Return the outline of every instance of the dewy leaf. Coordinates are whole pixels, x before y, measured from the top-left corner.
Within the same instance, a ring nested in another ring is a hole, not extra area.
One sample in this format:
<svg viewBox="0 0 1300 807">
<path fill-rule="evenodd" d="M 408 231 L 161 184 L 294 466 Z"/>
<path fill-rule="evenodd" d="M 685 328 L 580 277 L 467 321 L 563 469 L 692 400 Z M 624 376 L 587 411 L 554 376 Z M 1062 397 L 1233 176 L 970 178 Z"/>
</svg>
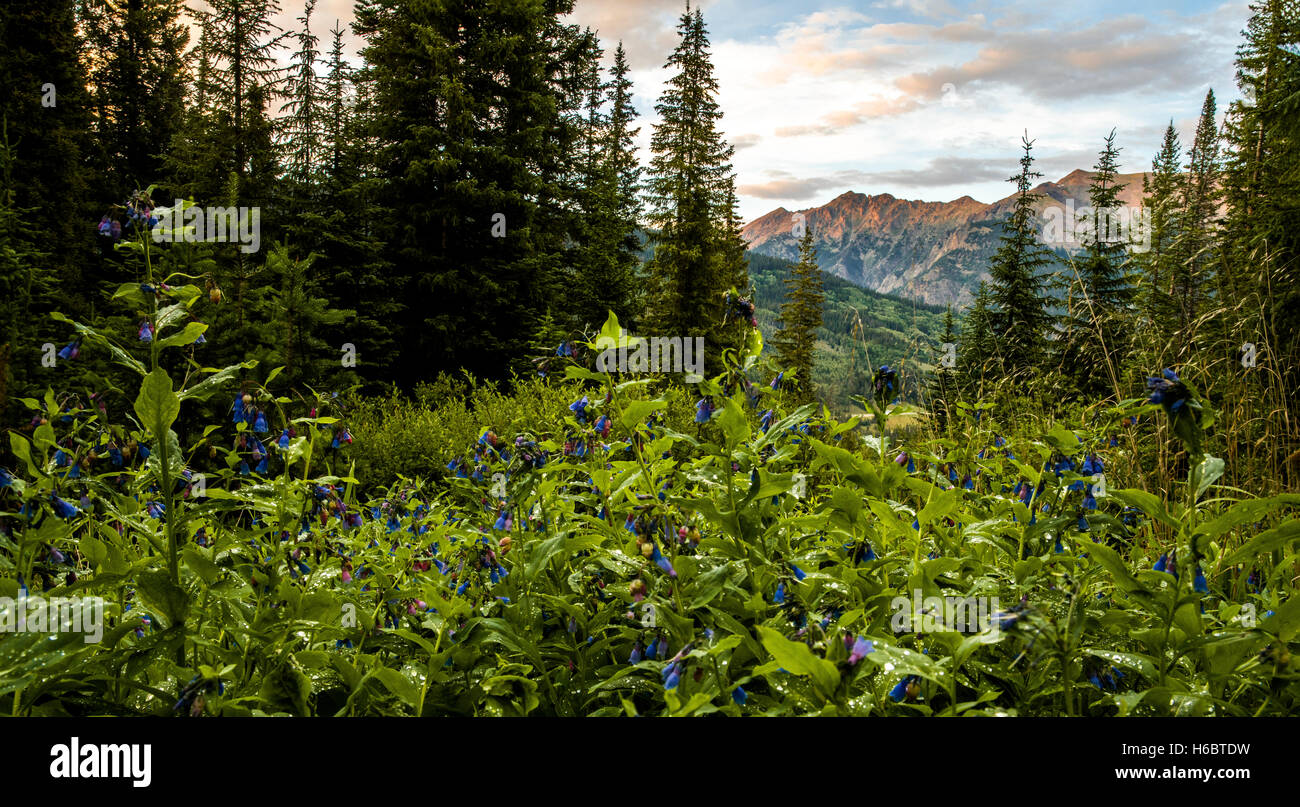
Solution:
<svg viewBox="0 0 1300 807">
<path fill-rule="evenodd" d="M 157 436 L 164 436 L 180 412 L 180 398 L 173 392 L 170 376 L 161 368 L 157 368 L 146 376 L 134 405 L 134 410 L 141 422 Z"/>
<path fill-rule="evenodd" d="M 1222 561 L 1222 566 L 1230 566 L 1250 559 L 1258 554 L 1270 552 L 1300 538 L 1300 520 L 1291 519 L 1272 529 L 1263 532 L 1257 535 Z"/>
<path fill-rule="evenodd" d="M 832 695 L 839 683 L 840 675 L 834 664 L 814 655 L 807 645 L 787 639 L 776 631 L 765 626 L 759 626 L 758 630 L 763 645 L 781 667 L 793 674 L 811 676 L 815 686 L 826 696 Z"/>
<path fill-rule="evenodd" d="M 257 366 L 257 360 L 249 360 L 239 364 L 227 366 L 204 379 L 200 382 L 179 393 L 179 399 L 184 400 L 193 399 L 201 401 L 205 401 L 222 388 L 228 382 L 236 378 L 242 370 L 251 369 Z"/>
<path fill-rule="evenodd" d="M 52 319 L 72 326 L 78 334 L 94 344 L 106 347 L 117 362 L 142 375 L 146 375 L 148 371 L 145 365 L 95 329 L 77 322 L 58 312 L 52 312 L 50 315 Z"/>
<path fill-rule="evenodd" d="M 1206 456 L 1197 466 L 1194 470 L 1193 477 L 1195 481 L 1195 497 L 1199 498 L 1209 487 L 1223 475 L 1225 467 L 1224 459 L 1211 456 Z"/>
<path fill-rule="evenodd" d="M 1145 591 L 1145 587 L 1137 580 L 1123 560 L 1114 550 L 1104 544 L 1097 543 L 1087 546 L 1088 550 L 1092 557 L 1110 573 L 1117 587 L 1126 593 Z"/>
<path fill-rule="evenodd" d="M 161 339 L 158 344 L 160 348 L 189 345 L 198 339 L 208 328 L 208 324 L 197 322 L 188 322 L 181 331 Z"/>
<path fill-rule="evenodd" d="M 1160 498 L 1148 492 L 1136 489 L 1113 489 L 1109 491 L 1109 495 L 1128 505 L 1136 507 L 1149 516 L 1163 523 L 1177 531 L 1180 526 L 1180 522 L 1170 515 Z"/>
<path fill-rule="evenodd" d="M 665 408 L 666 404 L 663 400 L 636 400 L 629 403 L 624 409 L 620 417 L 620 422 L 627 431 L 634 431 L 654 411 Z"/>
</svg>

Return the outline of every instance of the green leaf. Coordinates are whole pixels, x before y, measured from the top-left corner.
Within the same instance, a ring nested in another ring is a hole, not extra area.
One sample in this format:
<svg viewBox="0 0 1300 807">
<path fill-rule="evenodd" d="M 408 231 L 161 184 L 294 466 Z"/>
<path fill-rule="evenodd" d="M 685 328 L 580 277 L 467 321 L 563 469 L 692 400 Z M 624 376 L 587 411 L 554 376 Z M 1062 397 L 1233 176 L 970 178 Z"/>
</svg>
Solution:
<svg viewBox="0 0 1300 807">
<path fill-rule="evenodd" d="M 634 400 L 627 405 L 620 416 L 620 423 L 629 432 L 634 431 L 642 424 L 651 413 L 666 407 L 666 402 L 661 399 L 653 400 Z"/>
<path fill-rule="evenodd" d="M 1194 532 L 1215 539 L 1238 526 L 1246 523 L 1262 521 L 1264 517 L 1275 510 L 1285 506 L 1293 506 L 1300 505 L 1300 494 L 1285 493 L 1271 497 L 1258 499 L 1249 499 L 1237 502 L 1215 518 L 1198 526 Z"/>
<path fill-rule="evenodd" d="M 1136 489 L 1110 489 L 1109 495 L 1128 505 L 1136 507 L 1152 518 L 1170 527 L 1176 531 L 1181 527 L 1180 522 L 1170 515 L 1160 498 L 1148 492 Z"/>
<path fill-rule="evenodd" d="M 1120 666 L 1137 671 L 1150 680 L 1157 678 L 1158 674 L 1154 660 L 1148 656 L 1136 653 L 1122 652 L 1093 648 L 1084 648 L 1083 653 L 1103 659 L 1114 665 Z"/>
<path fill-rule="evenodd" d="M 208 324 L 197 322 L 188 322 L 181 331 L 159 340 L 158 345 L 160 349 L 191 344 L 209 328 Z"/>
<path fill-rule="evenodd" d="M 43 475 L 33 461 L 31 454 L 31 447 L 27 440 L 16 432 L 12 431 L 9 434 L 9 441 L 12 453 L 24 462 L 28 473 L 34 480 Z"/>
<path fill-rule="evenodd" d="M 1258 554 L 1271 552 L 1284 546 L 1292 541 L 1300 538 L 1300 520 L 1290 519 L 1276 527 L 1259 534 L 1222 560 L 1221 566 L 1229 566 L 1249 560 Z"/>
<path fill-rule="evenodd" d="M 1087 544 L 1087 549 L 1090 555 L 1094 559 L 1110 573 L 1117 587 L 1126 593 L 1146 592 L 1145 588 L 1136 578 L 1122 559 L 1115 550 L 1104 544 L 1098 543 Z"/>
<path fill-rule="evenodd" d="M 95 329 L 75 321 L 58 312 L 52 312 L 50 316 L 55 320 L 72 326 L 77 333 L 93 344 L 106 347 L 117 362 L 142 375 L 146 375 L 148 371 L 145 365 Z"/>
<path fill-rule="evenodd" d="M 1281 641 L 1286 642 L 1292 641 L 1300 630 L 1300 597 L 1293 595 L 1275 609 L 1275 613 L 1262 622 L 1263 629 L 1278 636 Z"/>
<path fill-rule="evenodd" d="M 748 441 L 750 434 L 750 426 L 744 410 L 734 399 L 724 398 L 722 402 L 723 405 L 715 420 L 723 431 L 728 449 L 733 449 L 737 446 Z"/>
<path fill-rule="evenodd" d="M 180 399 L 173 390 L 170 378 L 165 370 L 159 367 L 148 374 L 141 386 L 140 392 L 134 404 L 134 410 L 142 423 L 154 433 L 155 437 L 164 438 L 167 431 L 178 416 L 180 407 Z"/>
<path fill-rule="evenodd" d="M 1192 477 L 1195 487 L 1195 498 L 1199 498 L 1209 487 L 1223 475 L 1225 467 L 1224 459 L 1207 455 L 1193 470 Z"/>
<path fill-rule="evenodd" d="M 180 400 L 194 399 L 201 401 L 205 401 L 221 389 L 224 385 L 238 376 L 240 371 L 254 368 L 259 363 L 255 360 L 249 360 L 236 365 L 232 365 L 215 372 L 200 382 L 179 393 Z"/>
<path fill-rule="evenodd" d="M 839 683 L 840 675 L 834 664 L 814 655 L 807 645 L 787 639 L 776 631 L 765 626 L 759 626 L 758 631 L 763 645 L 780 666 L 792 674 L 811 677 L 816 688 L 826 697 L 832 696 Z"/>
<path fill-rule="evenodd" d="M 379 667 L 371 673 L 391 692 L 413 708 L 418 708 L 420 697 L 420 689 L 413 684 L 408 678 L 399 671 L 386 667 Z"/>
<path fill-rule="evenodd" d="M 167 618 L 167 628 L 183 623 L 188 613 L 189 607 L 189 596 L 173 582 L 165 570 L 153 569 L 139 573 L 137 580 L 137 588 L 149 606 Z"/>
</svg>

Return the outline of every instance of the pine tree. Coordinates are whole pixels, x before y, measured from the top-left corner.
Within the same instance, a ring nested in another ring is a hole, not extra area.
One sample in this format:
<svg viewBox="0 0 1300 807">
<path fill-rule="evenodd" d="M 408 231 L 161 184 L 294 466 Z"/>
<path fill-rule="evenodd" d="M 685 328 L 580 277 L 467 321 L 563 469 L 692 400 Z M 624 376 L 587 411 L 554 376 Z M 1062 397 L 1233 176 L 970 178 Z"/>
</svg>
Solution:
<svg viewBox="0 0 1300 807">
<path fill-rule="evenodd" d="M 401 360 L 405 305 L 402 282 L 395 277 L 381 231 L 385 213 L 377 201 L 382 180 L 375 165 L 370 126 L 373 116 L 366 70 L 354 71 L 344 58 L 341 31 L 336 20 L 325 75 L 325 96 L 330 101 L 323 121 L 318 201 L 305 210 L 294 237 L 302 250 L 319 256 L 312 265 L 316 286 L 332 308 L 355 312 L 338 323 L 322 323 L 317 331 L 333 357 L 348 342 L 362 351 L 355 369 L 369 391 L 395 379 L 397 363 Z"/>
<path fill-rule="evenodd" d="M 143 189 L 163 178 L 165 155 L 182 124 L 187 74 L 184 54 L 191 34 L 182 17 L 183 0 L 131 0 L 118 4 L 82 0 L 81 14 L 82 28 L 90 53 L 89 83 L 95 117 L 94 130 L 98 145 L 96 158 L 103 170 L 97 171 L 97 192 L 108 202 L 120 202 L 136 190 Z"/>
<path fill-rule="evenodd" d="M 635 124 L 637 114 L 632 102 L 632 84 L 625 50 L 621 42 L 617 46 L 608 89 L 609 118 L 604 149 L 606 170 L 613 178 L 613 195 L 616 203 L 609 231 L 615 241 L 612 250 L 614 263 L 605 305 L 620 315 L 620 320 L 635 328 L 639 314 L 637 272 L 641 263 L 641 241 L 638 231 L 643 208 L 641 200 L 641 168 L 636 151 L 635 139 L 640 130 Z"/>
<path fill-rule="evenodd" d="M 322 329 L 341 324 L 346 318 L 355 315 L 355 311 L 332 308 L 326 298 L 319 295 L 317 276 L 311 269 L 318 256 L 313 253 L 301 260 L 292 259 L 288 246 L 277 242 L 266 256 L 266 271 L 269 281 L 266 292 L 256 303 L 262 321 L 266 323 L 267 364 L 285 367 L 278 379 L 291 388 L 298 388 L 304 383 L 320 386 L 341 374 L 338 349 L 321 339 Z"/>
<path fill-rule="evenodd" d="M 1000 247 L 992 258 L 990 269 L 990 329 L 998 346 L 999 367 L 993 368 L 997 376 L 1024 380 L 1043 366 L 1053 323 L 1043 268 L 1052 264 L 1052 254 L 1039 242 L 1034 204 L 1041 195 L 1031 192 L 1032 182 L 1042 174 L 1032 170 L 1032 142 L 1026 136 L 1023 140 L 1024 153 L 1020 160 L 1021 172 L 1008 180 L 1017 185 L 1017 196 L 1011 216 L 1005 223 Z"/>
<path fill-rule="evenodd" d="M 1237 80 L 1247 100 L 1232 103 L 1224 126 L 1225 160 L 1223 180 L 1226 208 L 1219 292 L 1236 305 L 1230 337 L 1233 343 L 1260 342 L 1281 377 L 1280 388 L 1288 391 L 1291 412 L 1300 412 L 1300 125 L 1300 58 L 1281 48 L 1300 41 L 1300 6 L 1293 0 L 1262 0 L 1251 5 L 1251 12 L 1237 56 Z"/>
<path fill-rule="evenodd" d="M 935 368 L 928 392 L 930 412 L 939 431 L 944 433 L 951 418 L 951 409 L 959 393 L 959 386 L 954 367 L 950 367 L 946 364 L 949 354 L 946 345 L 958 345 L 957 335 L 951 303 L 946 309 L 943 324 L 943 330 L 934 362 Z"/>
<path fill-rule="evenodd" d="M 14 0 L 0 5 L 0 120 L 6 122 L 8 142 L 19 157 L 10 164 L 14 208 L 38 211 L 46 259 L 41 271 L 59 291 L 59 308 L 68 315 L 82 315 L 88 311 L 93 287 L 84 273 L 93 260 L 95 223 L 104 210 L 90 201 L 87 162 L 94 152 L 90 136 L 92 118 L 85 65 L 74 0 Z M 13 347 L 16 352 L 36 351 L 43 342 L 61 339 L 67 334 L 43 321 L 36 335 L 38 343 Z"/>
<path fill-rule="evenodd" d="M 1120 214 L 1119 192 L 1126 186 L 1117 182 L 1119 149 L 1114 145 L 1115 133 L 1112 129 L 1094 167 L 1095 173 L 1089 189 L 1090 219 L 1083 228 L 1085 251 L 1071 284 L 1070 309 L 1065 318 L 1061 339 L 1062 371 L 1073 379 L 1078 392 L 1089 399 L 1119 389 L 1120 363 L 1127 350 L 1128 336 L 1126 330 L 1132 297 L 1126 241 L 1132 234 Z"/>
<path fill-rule="evenodd" d="M 569 292 L 575 320 L 570 330 L 589 330 L 600 327 L 611 310 L 626 327 L 632 324 L 635 272 L 639 259 L 635 235 L 639 205 L 635 194 L 638 174 L 631 125 L 636 113 L 631 106 L 626 59 L 621 47 L 616 53 L 614 72 L 609 83 L 602 80 L 599 64 L 601 53 L 594 33 L 588 32 L 589 45 L 583 68 L 585 100 L 580 128 L 580 155 L 573 189 L 583 213 L 572 224 L 579 234 L 574 249 L 574 270 Z"/>
<path fill-rule="evenodd" d="M 1179 187 L 1182 180 L 1181 151 L 1176 130 L 1171 120 L 1166 130 L 1161 148 L 1153 160 L 1151 173 L 1144 177 L 1144 215 L 1148 217 L 1151 235 L 1150 249 L 1141 257 L 1144 277 L 1141 303 L 1144 319 L 1151 325 L 1155 339 L 1163 345 L 1175 326 L 1176 315 L 1169 291 L 1169 284 L 1174 272 L 1173 264 L 1176 257 L 1174 246 L 1178 239 L 1179 217 Z"/>
<path fill-rule="evenodd" d="M 372 113 L 369 120 L 379 174 L 382 233 L 393 268 L 387 292 L 420 302 L 405 309 L 403 354 L 393 362 L 399 380 L 409 385 L 439 370 L 466 369 L 481 377 L 504 377 L 512 367 L 525 370 L 539 317 L 561 292 L 554 279 L 572 233 L 566 224 L 574 214 L 561 208 L 572 199 L 564 185 L 571 172 L 573 126 L 564 116 L 582 101 L 568 81 L 576 74 L 578 32 L 558 20 L 572 10 L 572 2 L 535 3 L 524 0 L 448 7 L 370 0 L 357 5 L 355 29 L 363 38 Z"/>
<path fill-rule="evenodd" d="M 17 208 L 14 175 L 15 151 L 9 141 L 7 121 L 0 119 L 0 415 L 10 421 L 7 402 L 19 396 L 34 394 L 33 386 L 41 361 L 41 352 L 35 348 L 41 343 L 37 337 L 38 327 L 45 324 L 32 317 L 34 309 L 47 307 L 52 303 L 50 282 L 42 269 L 46 259 L 32 235 L 36 229 L 23 223 L 36 216 L 37 210 Z"/>
<path fill-rule="evenodd" d="M 287 153 L 287 167 L 294 197 L 309 197 L 317 180 L 324 147 L 325 123 L 331 114 L 330 97 L 318 70 L 320 54 L 318 37 L 312 33 L 310 23 L 316 0 L 306 0 L 302 17 L 297 18 L 302 28 L 294 33 L 298 43 L 285 83 L 286 102 L 282 110 L 285 114 L 281 122 L 282 136 Z"/>
<path fill-rule="evenodd" d="M 773 339 L 777 361 L 793 378 L 791 384 L 799 400 L 809 401 L 815 399 L 816 389 L 813 379 L 817 333 L 823 324 L 824 304 L 824 291 L 822 274 L 817 262 L 813 235 L 810 228 L 805 230 L 799 246 L 799 261 L 783 281 L 786 290 L 780 316 L 780 326 Z"/>
<path fill-rule="evenodd" d="M 1170 295 L 1179 325 L 1174 346 L 1178 359 L 1191 354 L 1195 332 L 1195 321 L 1200 313 L 1217 258 L 1215 251 L 1217 243 L 1215 227 L 1220 191 L 1218 184 L 1220 171 L 1219 144 L 1216 119 L 1216 100 L 1211 89 L 1205 99 L 1180 189 L 1180 224 L 1178 238 L 1174 245 L 1173 273 L 1170 279 Z"/>
<path fill-rule="evenodd" d="M 692 13 L 688 7 L 678 22 L 679 43 L 664 66 L 674 72 L 656 106 L 660 119 L 652 135 L 647 200 L 651 225 L 657 230 L 654 254 L 648 267 L 650 285 L 645 316 L 653 331 L 664 335 L 704 336 L 707 373 L 720 370 L 722 352 L 736 343 L 737 336 L 722 329 L 722 297 L 741 275 L 731 245 L 729 194 L 732 184 L 732 148 L 723 141 L 719 128 L 721 115 L 716 99 L 718 86 L 710 59 L 707 32 L 699 8 Z"/>
<path fill-rule="evenodd" d="M 986 382 L 996 377 L 997 370 L 1002 364 L 998 342 L 994 335 L 992 321 L 992 296 L 987 282 L 982 281 L 963 323 L 958 353 L 957 374 L 964 387 L 963 393 L 979 399 L 983 396 Z"/>
<path fill-rule="evenodd" d="M 210 0 L 207 10 L 194 11 L 202 32 L 199 44 L 192 55 L 196 80 L 192 90 L 195 103 L 191 105 L 170 160 L 176 193 L 205 205 L 216 199 L 231 199 L 229 177 L 236 176 L 233 199 L 237 206 L 265 206 L 277 196 L 278 153 L 270 107 L 282 98 L 284 70 L 277 65 L 277 55 L 287 34 L 270 20 L 280 11 L 278 0 Z"/>
</svg>

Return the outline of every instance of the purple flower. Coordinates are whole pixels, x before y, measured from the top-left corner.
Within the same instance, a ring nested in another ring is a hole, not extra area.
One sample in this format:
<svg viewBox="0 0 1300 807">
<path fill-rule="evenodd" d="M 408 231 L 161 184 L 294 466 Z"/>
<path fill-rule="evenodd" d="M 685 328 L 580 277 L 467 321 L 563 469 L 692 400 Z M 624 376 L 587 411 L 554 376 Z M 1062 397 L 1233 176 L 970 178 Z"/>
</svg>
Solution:
<svg viewBox="0 0 1300 807">
<path fill-rule="evenodd" d="M 58 518 L 67 519 L 74 517 L 80 514 L 80 510 L 75 506 L 58 496 L 51 494 L 51 502 L 55 514 Z"/>
<path fill-rule="evenodd" d="M 857 636 L 853 641 L 848 661 L 849 665 L 855 665 L 859 662 L 867 655 L 874 651 L 874 646 L 872 642 L 861 636 Z M 850 638 L 846 636 L 846 644 Z"/>
</svg>

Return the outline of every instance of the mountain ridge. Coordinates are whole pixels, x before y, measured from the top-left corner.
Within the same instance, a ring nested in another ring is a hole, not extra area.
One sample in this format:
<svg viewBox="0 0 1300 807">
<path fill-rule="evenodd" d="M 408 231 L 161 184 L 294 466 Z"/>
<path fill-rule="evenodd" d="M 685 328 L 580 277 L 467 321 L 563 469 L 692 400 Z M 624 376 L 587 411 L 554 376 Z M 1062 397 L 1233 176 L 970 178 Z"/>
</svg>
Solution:
<svg viewBox="0 0 1300 807">
<path fill-rule="evenodd" d="M 752 252 L 797 261 L 797 240 L 793 233 L 796 215 L 803 215 L 805 225 L 812 229 L 822 271 L 870 290 L 919 300 L 931 305 L 968 305 L 981 279 L 987 278 L 987 264 L 1000 242 L 1002 223 L 1014 207 L 1016 193 L 990 203 L 979 202 L 968 194 L 948 202 L 900 199 L 889 193 L 871 194 L 848 190 L 823 205 L 792 211 L 782 206 L 746 224 L 741 233 Z M 1051 206 L 1064 213 L 1072 200 L 1076 211 L 1088 204 L 1088 187 L 1096 173 L 1078 168 L 1058 180 L 1040 183 L 1032 191 L 1042 195 L 1034 207 L 1045 227 Z M 1117 180 L 1125 185 L 1118 195 L 1122 205 L 1132 208 L 1142 205 L 1144 172 L 1117 175 Z"/>
</svg>

